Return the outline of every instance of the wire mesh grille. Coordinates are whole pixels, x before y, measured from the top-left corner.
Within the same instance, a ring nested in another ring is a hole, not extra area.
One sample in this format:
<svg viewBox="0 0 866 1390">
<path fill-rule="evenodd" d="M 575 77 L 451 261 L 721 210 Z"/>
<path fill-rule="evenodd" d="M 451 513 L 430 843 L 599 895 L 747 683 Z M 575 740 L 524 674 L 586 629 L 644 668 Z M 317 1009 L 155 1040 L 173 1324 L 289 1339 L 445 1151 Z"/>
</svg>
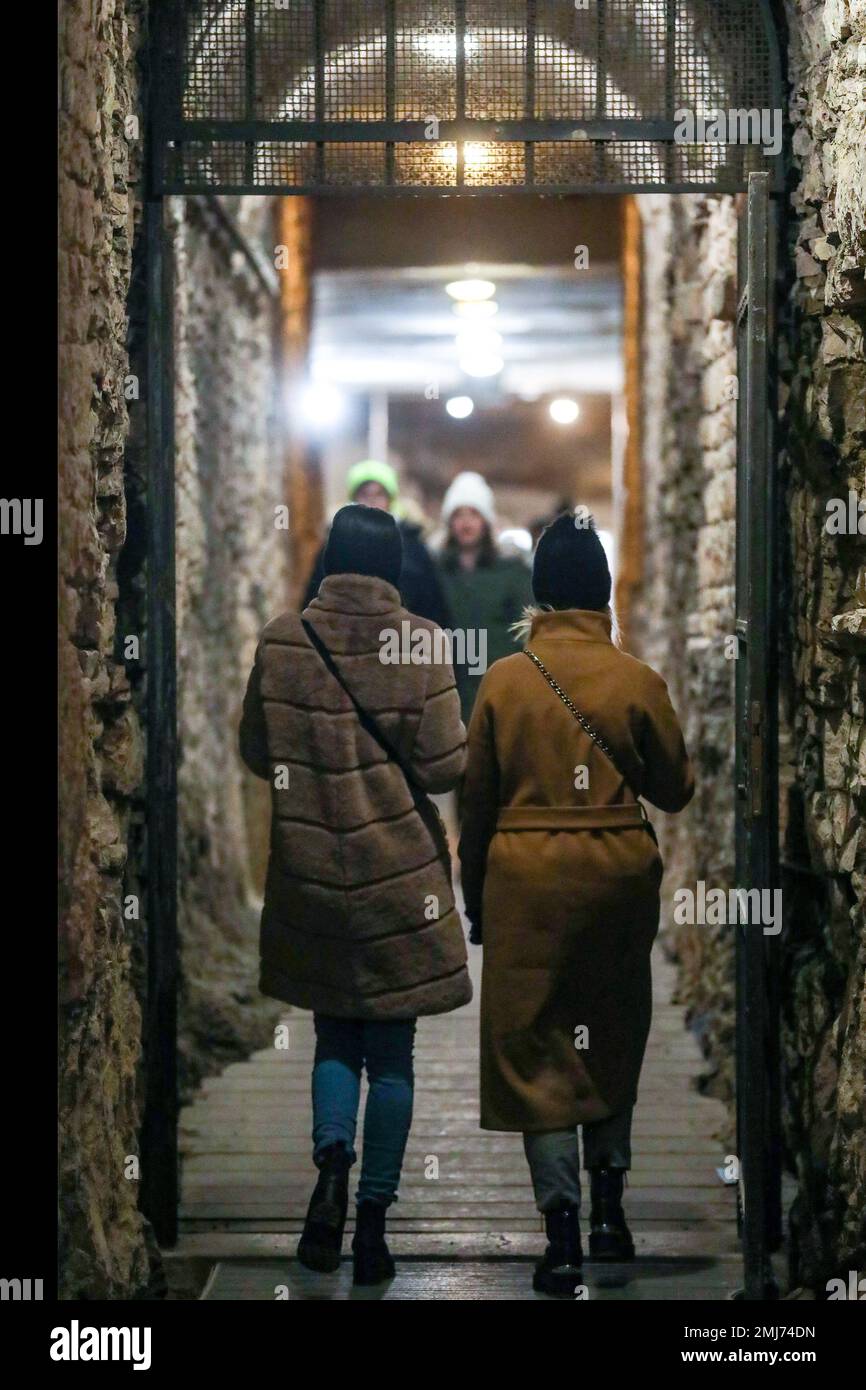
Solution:
<svg viewBox="0 0 866 1390">
<path fill-rule="evenodd" d="M 327 120 L 344 121 L 349 120 L 372 121 L 386 119 L 386 61 L 385 0 L 323 0 L 324 88 L 323 116 Z"/>
<path fill-rule="evenodd" d="M 287 8 L 280 8 L 268 3 L 257 6 L 255 89 L 255 113 L 258 118 L 313 120 L 316 115 L 316 25 L 314 3 L 296 3 Z"/>
<path fill-rule="evenodd" d="M 438 190 L 479 192 L 521 188 L 561 192 L 595 188 L 607 190 L 708 189 L 732 193 L 744 188 L 749 172 L 769 167 L 756 146 L 674 146 L 664 141 L 629 141 L 593 142 L 469 142 L 464 151 L 464 182 L 457 181 L 458 150 L 454 142 L 402 142 L 395 147 L 386 142 L 333 142 L 325 145 L 308 142 L 268 141 L 254 144 L 251 169 L 248 147 L 229 141 L 186 142 L 168 153 L 166 179 L 173 190 L 189 192 L 325 192 L 355 188 L 412 191 Z"/>
<path fill-rule="evenodd" d="M 526 176 L 524 143 L 514 142 L 467 142 L 464 147 L 465 183 L 467 187 L 484 187 L 490 185 L 498 187 L 512 187 L 524 184 Z"/>
<path fill-rule="evenodd" d="M 432 0 L 169 0 L 167 50 L 171 55 L 158 88 L 159 179 L 162 190 L 301 191 L 364 188 L 491 190 L 518 187 L 740 187 L 750 169 L 775 166 L 758 144 L 704 142 L 680 145 L 674 138 L 675 121 L 684 109 L 704 116 L 720 109 L 772 113 L 781 105 L 775 47 L 765 21 L 765 0 Z"/>
<path fill-rule="evenodd" d="M 539 0 L 534 45 L 535 74 L 534 79 L 534 114 L 541 118 L 590 120 L 595 116 L 597 107 L 599 12 L 596 4 L 586 10 L 579 10 L 574 5 L 564 6 L 557 0 Z"/>
<path fill-rule="evenodd" d="M 457 156 L 457 145 L 452 142 L 424 142 L 424 144 L 401 143 L 396 146 L 394 153 L 396 185 L 402 188 L 454 188 L 456 184 Z"/>
<path fill-rule="evenodd" d="M 182 73 L 183 77 L 181 110 L 184 118 L 243 119 L 246 113 L 246 10 L 244 4 L 225 4 L 223 0 L 203 0 L 186 8 L 187 25 L 184 36 Z"/>
<path fill-rule="evenodd" d="M 520 119 L 527 115 L 526 77 L 527 71 L 527 9 L 525 0 L 466 0 L 466 31 L 464 45 L 466 73 L 466 115 L 470 118 L 491 120 Z"/>
<path fill-rule="evenodd" d="M 452 120 L 457 116 L 456 83 L 456 58 L 457 46 L 455 8 L 451 0 L 429 3 L 425 0 L 397 0 L 395 34 L 395 90 L 394 115 L 396 120 Z"/>
</svg>

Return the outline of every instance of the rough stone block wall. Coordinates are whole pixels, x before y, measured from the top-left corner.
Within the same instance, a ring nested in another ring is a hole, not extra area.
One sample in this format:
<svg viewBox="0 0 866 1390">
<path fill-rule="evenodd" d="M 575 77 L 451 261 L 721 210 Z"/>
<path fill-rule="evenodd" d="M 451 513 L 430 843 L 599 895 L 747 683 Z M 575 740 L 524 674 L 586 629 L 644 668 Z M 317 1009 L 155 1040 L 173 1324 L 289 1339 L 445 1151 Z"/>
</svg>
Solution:
<svg viewBox="0 0 866 1390">
<path fill-rule="evenodd" d="M 667 872 L 663 894 L 663 940 L 680 964 L 680 990 L 714 1071 L 708 1088 L 730 1100 L 733 1087 L 733 941 L 727 927 L 674 926 L 671 912 L 674 890 L 704 883 L 725 889 L 733 885 L 733 664 L 725 645 L 733 631 L 736 434 L 736 351 L 735 347 L 736 213 L 731 198 L 649 195 L 637 199 L 643 225 L 643 367 L 641 429 L 645 492 L 645 568 L 643 586 L 634 603 L 634 642 L 641 655 L 665 675 L 696 767 L 698 789 L 692 805 L 678 817 L 657 816 Z"/>
<path fill-rule="evenodd" d="M 60 1054 L 60 1297 L 102 1299 L 142 1296 L 149 1279 L 146 1235 L 138 1207 L 138 1183 L 125 1175 L 126 1158 L 138 1152 L 141 1015 L 135 975 L 143 920 L 121 915 L 128 839 L 135 794 L 142 777 L 142 740 L 116 620 L 119 556 L 128 532 L 123 473 L 129 409 L 125 400 L 127 312 L 136 212 L 134 192 L 140 144 L 124 123 L 137 113 L 136 55 L 142 6 L 120 0 L 68 0 L 60 9 L 60 366 L 59 583 L 60 789 Z"/>
<path fill-rule="evenodd" d="M 97 1299 L 151 1297 L 158 1286 L 158 1258 L 126 1160 L 138 1155 L 143 1091 L 141 1036 L 146 922 L 143 886 L 143 663 L 125 659 L 124 639 L 132 633 L 143 643 L 146 460 L 140 188 L 143 115 L 138 108 L 137 62 L 144 3 L 71 0 L 61 8 L 60 537 L 59 559 L 61 1004 L 59 1057 L 61 1297 Z M 177 272 L 178 633 L 180 772 L 181 1083 L 186 1091 L 204 1073 L 263 1042 L 275 1011 L 257 994 L 257 903 L 267 848 L 268 793 L 242 770 L 236 749 L 240 704 L 259 629 L 287 600 L 285 533 L 274 527 L 274 506 L 283 501 L 281 447 L 276 434 L 274 336 L 278 283 L 264 285 L 220 221 L 203 207 L 174 203 L 168 208 Z M 252 242 L 272 243 L 270 202 L 251 198 L 229 209 Z M 131 894 L 139 898 L 138 916 L 123 916 Z M 125 123 L 137 114 L 138 132 Z"/>
<path fill-rule="evenodd" d="M 273 266 L 272 204 L 267 198 L 244 198 L 223 205 L 225 217 L 232 219 L 261 259 L 261 275 L 237 246 L 225 221 L 206 199 L 170 200 L 169 210 L 176 279 L 175 346 L 176 398 L 178 709 L 179 761 L 179 930 L 182 949 L 179 1039 L 181 1094 L 187 1096 L 200 1078 L 265 1043 L 278 1008 L 258 994 L 258 896 L 263 888 L 269 817 L 268 789 L 243 768 L 236 747 L 243 693 L 262 626 L 288 604 L 288 531 L 276 528 L 276 508 L 284 502 L 283 455 L 278 432 L 275 360 L 279 286 Z"/>
<path fill-rule="evenodd" d="M 866 1 L 787 0 L 793 187 L 781 272 L 790 289 L 779 327 L 782 519 L 782 803 L 785 921 L 782 943 L 783 1085 L 786 1165 L 796 1174 L 798 1191 L 790 1216 L 793 1280 L 822 1293 L 828 1278 L 866 1267 L 866 1115 L 862 1101 L 866 1061 L 866 838 L 864 834 L 866 589 L 863 523 L 866 450 L 866 285 Z M 639 648 L 668 678 L 696 762 L 701 789 L 687 814 L 660 828 L 668 867 L 667 894 L 700 878 L 722 888 L 732 883 L 732 663 L 724 661 L 723 637 L 733 631 L 735 410 L 725 391 L 736 370 L 733 325 L 735 219 L 731 200 L 691 197 L 639 199 L 644 225 L 644 365 L 642 425 L 646 496 L 646 563 Z M 715 1087 L 730 1099 L 733 1079 L 733 945 L 728 929 L 668 927 L 666 939 L 680 962 L 680 989 L 716 1069 Z M 828 527 L 828 509 L 847 502 L 849 523 L 840 535 Z"/>
<path fill-rule="evenodd" d="M 794 867 L 784 881 L 789 912 L 785 938 L 786 972 L 783 984 L 786 1143 L 800 1189 L 792 1213 L 796 1279 L 821 1290 L 829 1277 L 866 1267 L 866 1113 L 863 1097 L 866 1068 L 866 737 L 864 733 L 866 626 L 866 489 L 866 357 L 864 351 L 866 244 L 866 1 L 788 0 L 790 99 L 795 180 L 788 252 L 791 286 L 784 336 L 784 426 L 788 577 L 784 691 L 792 725 L 792 777 L 788 794 L 785 857 Z M 836 499 L 851 503 L 854 526 L 834 535 L 827 508 Z"/>
</svg>

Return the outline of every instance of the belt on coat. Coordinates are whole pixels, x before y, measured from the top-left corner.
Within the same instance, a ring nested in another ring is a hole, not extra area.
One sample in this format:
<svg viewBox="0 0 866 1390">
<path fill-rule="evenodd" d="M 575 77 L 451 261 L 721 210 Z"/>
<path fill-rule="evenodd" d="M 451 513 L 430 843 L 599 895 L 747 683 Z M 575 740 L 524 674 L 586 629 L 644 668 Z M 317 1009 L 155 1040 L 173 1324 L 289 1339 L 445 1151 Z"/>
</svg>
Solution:
<svg viewBox="0 0 866 1390">
<path fill-rule="evenodd" d="M 500 810 L 496 826 L 496 831 L 598 829 L 640 827 L 648 823 L 645 808 L 641 802 L 632 804 L 589 806 L 532 806 L 508 807 Z"/>
</svg>

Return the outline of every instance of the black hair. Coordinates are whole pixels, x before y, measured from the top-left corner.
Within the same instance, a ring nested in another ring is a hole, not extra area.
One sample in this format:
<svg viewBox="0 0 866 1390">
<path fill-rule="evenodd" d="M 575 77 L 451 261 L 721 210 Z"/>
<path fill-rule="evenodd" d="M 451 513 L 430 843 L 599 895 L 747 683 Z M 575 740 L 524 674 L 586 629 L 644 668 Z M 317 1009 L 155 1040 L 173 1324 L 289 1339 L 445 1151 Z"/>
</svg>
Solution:
<svg viewBox="0 0 866 1390">
<path fill-rule="evenodd" d="M 573 609 L 604 610 L 610 605 L 612 582 L 606 555 L 592 519 L 583 508 L 576 512 L 565 512 L 545 529 L 538 542 L 533 563 L 532 587 L 536 603 L 558 610 Z"/>
<path fill-rule="evenodd" d="M 357 503 L 351 503 L 340 508 L 334 516 L 323 557 L 324 575 L 341 574 L 359 574 L 382 579 L 398 587 L 402 565 L 402 539 L 395 518 L 386 510 Z"/>
</svg>

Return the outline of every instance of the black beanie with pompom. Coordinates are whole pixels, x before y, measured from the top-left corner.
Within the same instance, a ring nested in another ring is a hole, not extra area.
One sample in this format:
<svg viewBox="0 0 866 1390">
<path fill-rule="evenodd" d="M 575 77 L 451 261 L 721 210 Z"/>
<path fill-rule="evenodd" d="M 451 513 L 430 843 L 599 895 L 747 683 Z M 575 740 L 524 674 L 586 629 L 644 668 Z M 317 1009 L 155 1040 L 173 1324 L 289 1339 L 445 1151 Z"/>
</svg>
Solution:
<svg viewBox="0 0 866 1390">
<path fill-rule="evenodd" d="M 611 598 L 612 582 L 606 555 L 592 519 L 582 506 L 574 512 L 564 513 L 545 529 L 538 542 L 533 563 L 532 585 L 536 603 L 558 610 L 572 609 L 603 610 L 608 607 Z"/>
</svg>

